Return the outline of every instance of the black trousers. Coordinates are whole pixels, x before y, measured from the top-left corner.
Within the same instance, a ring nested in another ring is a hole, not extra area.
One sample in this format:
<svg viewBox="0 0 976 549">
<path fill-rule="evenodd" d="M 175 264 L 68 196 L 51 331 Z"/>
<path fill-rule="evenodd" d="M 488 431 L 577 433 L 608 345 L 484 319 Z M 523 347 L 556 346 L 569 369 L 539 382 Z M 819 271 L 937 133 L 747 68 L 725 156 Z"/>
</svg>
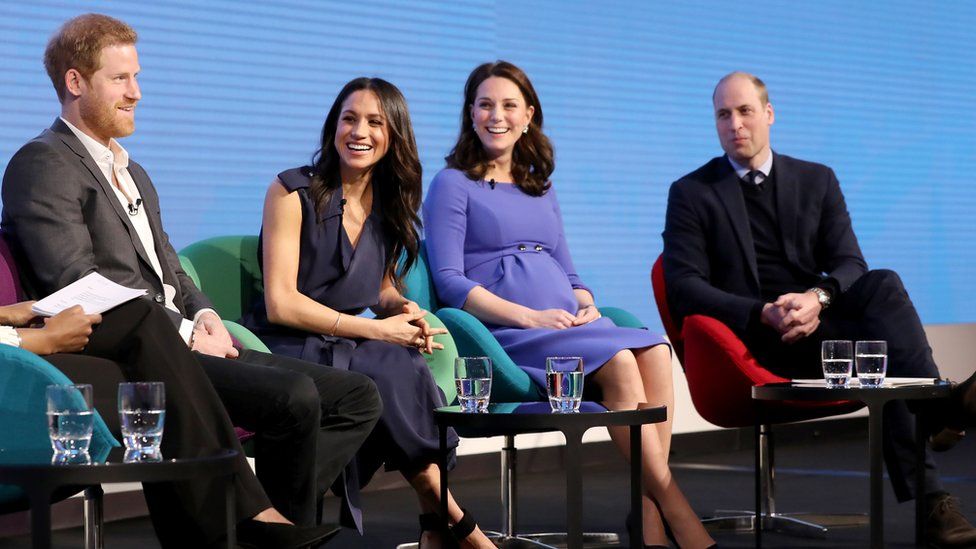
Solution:
<svg viewBox="0 0 976 549">
<path fill-rule="evenodd" d="M 790 378 L 822 378 L 820 359 L 821 341 L 833 339 L 852 340 L 886 340 L 888 349 L 888 377 L 940 377 L 920 319 L 898 275 L 891 270 L 872 270 L 859 278 L 849 289 L 833 299 L 831 306 L 822 313 L 820 326 L 813 334 L 793 344 L 785 344 L 780 341 L 780 334 L 765 326 L 744 335 L 744 342 L 761 364 L 778 375 Z M 890 402 L 884 409 L 883 450 L 886 464 L 895 494 L 899 502 L 914 498 L 915 450 L 915 423 L 912 408 L 903 401 Z M 925 463 L 926 494 L 944 490 L 930 452 L 927 449 Z"/>
<path fill-rule="evenodd" d="M 135 300 L 104 314 L 83 353 L 51 355 L 46 358 L 76 382 L 93 384 L 95 405 L 114 433 L 119 432 L 116 398 L 117 384 L 122 381 L 162 381 L 166 384 L 167 416 L 161 451 L 165 457 L 190 457 L 218 448 L 231 448 L 240 451 L 235 484 L 237 520 L 243 520 L 273 506 L 298 524 L 314 524 L 316 478 L 326 473 L 337 477 L 343 466 L 317 467 L 315 456 L 320 440 L 332 441 L 329 435 L 336 432 L 333 460 L 349 460 L 371 429 L 380 408 L 374 387 L 366 377 L 339 374 L 334 391 L 324 395 L 310 394 L 306 375 L 297 370 L 307 365 L 269 355 L 245 352 L 237 361 L 191 353 L 161 307 L 146 300 Z M 222 516 L 216 511 L 224 490 L 216 481 L 145 484 L 145 494 L 157 535 L 164 547 L 194 546 L 217 539 L 223 532 Z M 259 477 L 255 477 L 248 466 L 233 429 L 234 423 L 257 433 Z M 323 420 L 320 411 L 327 399 L 337 416 Z M 219 386 L 229 392 L 218 396 Z M 242 417 L 227 414 L 232 410 Z"/>
</svg>

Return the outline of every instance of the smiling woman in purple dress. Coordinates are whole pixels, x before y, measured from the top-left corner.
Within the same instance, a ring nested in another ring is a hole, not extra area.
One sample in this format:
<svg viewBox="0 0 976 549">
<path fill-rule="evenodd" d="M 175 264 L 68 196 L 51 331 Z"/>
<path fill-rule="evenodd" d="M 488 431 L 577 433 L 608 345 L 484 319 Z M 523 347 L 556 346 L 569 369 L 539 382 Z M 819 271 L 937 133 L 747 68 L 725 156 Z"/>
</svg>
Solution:
<svg viewBox="0 0 976 549">
<path fill-rule="evenodd" d="M 438 298 L 447 306 L 461 308 L 483 321 L 516 364 L 520 365 L 535 383 L 545 387 L 544 369 L 546 356 L 583 356 L 588 382 L 599 387 L 603 401 L 666 404 L 669 421 L 644 427 L 644 492 L 643 519 L 645 543 L 667 546 L 664 521 L 668 521 L 681 547 L 706 547 L 713 543 L 672 477 L 668 465 L 673 409 L 673 388 L 670 349 L 661 336 L 645 330 L 616 327 L 609 319 L 601 318 L 592 293 L 577 276 L 567 246 L 556 193 L 549 179 L 554 167 L 552 145 L 542 132 L 543 116 L 538 96 L 524 72 L 510 63 L 502 61 L 480 65 L 471 73 L 465 86 L 460 135 L 453 151 L 446 158 L 448 168 L 435 175 L 424 205 L 427 250 Z M 610 428 L 611 437 L 626 457 L 629 447 L 627 428 Z"/>
<path fill-rule="evenodd" d="M 439 451 L 438 429 L 433 421 L 433 408 L 445 405 L 443 393 L 438 389 L 420 352 L 430 353 L 443 347 L 431 338 L 445 330 L 430 328 L 424 320 L 425 312 L 399 293 L 400 277 L 418 257 L 421 168 L 405 99 L 395 86 L 379 78 L 358 78 L 348 83 L 338 95 L 325 121 L 320 147 L 311 165 L 284 171 L 271 183 L 266 195 L 260 246 L 265 294 L 244 321 L 274 352 L 365 374 L 375 382 L 383 402 L 382 417 L 345 474 L 345 495 L 353 495 L 381 465 L 401 472 L 415 490 L 421 505 L 421 548 L 454 546 L 456 537 L 465 548 L 493 548 L 489 540 L 449 495 L 449 531 L 441 530 L 439 469 L 436 463 Z M 330 448 L 319 448 L 319 458 L 326 461 L 333 453 Z M 369 306 L 377 318 L 357 316 Z M 458 437 L 451 431 L 448 443 L 456 447 Z M 349 506 L 358 527 L 360 523 L 355 506 Z M 401 254 L 406 257 L 402 270 L 397 267 Z"/>
</svg>

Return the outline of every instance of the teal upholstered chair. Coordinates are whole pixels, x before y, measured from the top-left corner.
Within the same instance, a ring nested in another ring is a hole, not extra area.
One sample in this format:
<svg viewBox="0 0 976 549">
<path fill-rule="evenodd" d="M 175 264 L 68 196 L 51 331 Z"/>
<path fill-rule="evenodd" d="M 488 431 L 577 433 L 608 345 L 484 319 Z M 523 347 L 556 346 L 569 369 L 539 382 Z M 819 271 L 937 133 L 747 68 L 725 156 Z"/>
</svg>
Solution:
<svg viewBox="0 0 976 549">
<path fill-rule="evenodd" d="M 435 292 L 425 249 L 422 244 L 418 260 L 404 279 L 405 285 L 404 295 L 417 303 L 423 308 L 434 312 L 443 322 L 454 338 L 460 356 L 486 356 L 491 358 L 493 366 L 491 398 L 492 403 L 538 401 L 547 399 L 545 392 L 533 383 L 526 373 L 517 366 L 486 327 L 474 316 L 460 309 L 440 307 Z M 548 544 L 566 543 L 566 533 L 518 534 L 515 530 L 515 502 L 512 496 L 516 491 L 516 449 L 513 435 L 505 436 L 501 462 L 502 527 L 500 532 L 485 532 L 496 542 L 519 538 L 527 542 L 535 541 Z M 611 319 L 617 326 L 639 328 L 643 327 L 640 321 L 632 314 L 622 309 L 613 307 L 600 307 L 601 315 Z M 614 544 L 620 541 L 615 533 L 584 533 L 584 543 L 601 545 Z M 452 378 L 450 384 L 455 385 Z"/>
<path fill-rule="evenodd" d="M 0 345 L 0 427 L 0 451 L 50 450 L 47 425 L 45 389 L 47 385 L 72 383 L 63 373 L 34 353 L 7 345 Z M 21 300 L 18 271 L 1 232 L 0 234 L 0 305 L 8 305 Z M 120 445 L 113 437 L 103 420 L 96 411 L 90 453 L 94 461 L 104 461 L 110 449 Z M 0 485 L 0 513 L 26 508 L 27 502 L 20 489 L 13 486 Z"/>
</svg>

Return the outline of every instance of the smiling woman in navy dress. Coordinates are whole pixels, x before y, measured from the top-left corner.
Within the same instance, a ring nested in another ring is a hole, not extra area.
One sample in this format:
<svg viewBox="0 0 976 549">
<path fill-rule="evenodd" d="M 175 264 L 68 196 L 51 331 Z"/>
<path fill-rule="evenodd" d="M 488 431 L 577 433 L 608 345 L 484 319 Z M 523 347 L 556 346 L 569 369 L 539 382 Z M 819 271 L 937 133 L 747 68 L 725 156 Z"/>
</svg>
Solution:
<svg viewBox="0 0 976 549">
<path fill-rule="evenodd" d="M 260 249 L 266 294 L 245 321 L 274 352 L 362 373 L 374 380 L 384 403 L 383 415 L 346 475 L 346 496 L 364 484 L 381 465 L 401 472 L 417 492 L 421 507 L 422 547 L 437 547 L 451 543 L 456 536 L 464 547 L 494 547 L 451 497 L 448 522 L 455 525 L 451 532 L 440 531 L 439 508 L 438 431 L 432 416 L 433 409 L 446 403 L 419 351 L 430 353 L 442 347 L 431 338 L 444 330 L 430 328 L 424 320 L 425 312 L 399 293 L 400 277 L 418 257 L 421 168 L 405 99 L 396 87 L 381 79 L 358 78 L 348 83 L 338 95 L 325 121 L 320 147 L 311 165 L 282 172 L 266 191 Z M 378 317 L 373 319 L 357 316 L 368 306 Z M 401 254 L 406 257 L 402 271 L 396 267 Z M 321 448 L 320 459 L 328 459 L 329 448 Z M 451 432 L 450 444 L 456 447 L 457 437 Z"/>
</svg>

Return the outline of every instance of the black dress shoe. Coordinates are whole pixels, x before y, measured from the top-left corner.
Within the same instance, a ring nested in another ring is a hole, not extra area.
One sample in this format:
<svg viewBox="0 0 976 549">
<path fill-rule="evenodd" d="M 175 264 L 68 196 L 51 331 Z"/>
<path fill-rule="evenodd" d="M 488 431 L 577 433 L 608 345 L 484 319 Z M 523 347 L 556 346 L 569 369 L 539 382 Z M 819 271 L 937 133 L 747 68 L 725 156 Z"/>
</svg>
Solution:
<svg viewBox="0 0 976 549">
<path fill-rule="evenodd" d="M 946 548 L 976 547 L 976 530 L 959 510 L 959 500 L 943 492 L 926 496 L 927 507 L 929 511 L 924 528 L 924 538 L 929 547 Z"/>
<path fill-rule="evenodd" d="M 340 532 L 341 528 L 333 524 L 327 524 L 311 527 L 302 527 L 286 524 L 262 522 L 248 519 L 237 526 L 238 547 L 249 549 L 301 549 L 318 547 Z"/>
</svg>

